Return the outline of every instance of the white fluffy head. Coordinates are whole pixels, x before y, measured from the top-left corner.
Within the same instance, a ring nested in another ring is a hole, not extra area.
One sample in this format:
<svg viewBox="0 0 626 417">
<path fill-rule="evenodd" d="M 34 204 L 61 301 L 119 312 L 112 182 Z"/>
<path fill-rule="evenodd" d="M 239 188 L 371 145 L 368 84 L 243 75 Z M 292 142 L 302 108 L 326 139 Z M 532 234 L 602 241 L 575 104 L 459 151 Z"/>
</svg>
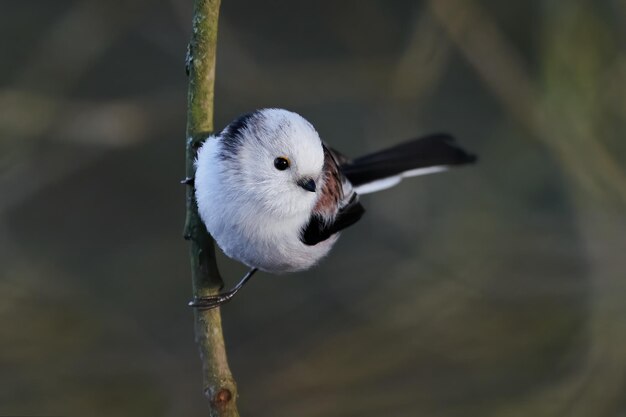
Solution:
<svg viewBox="0 0 626 417">
<path fill-rule="evenodd" d="M 225 186 L 242 194 L 243 199 L 250 202 L 266 213 L 286 217 L 310 211 L 315 202 L 317 193 L 321 186 L 324 155 L 322 144 L 318 134 L 310 123 L 298 114 L 283 109 L 263 109 L 243 116 L 233 122 L 222 131 L 218 138 L 221 146 L 219 156 L 224 168 L 222 180 L 229 182 Z M 277 158 L 285 158 L 289 164 L 285 170 L 276 169 L 275 162 Z M 316 184 L 317 192 L 307 191 L 301 184 L 312 179 Z"/>
</svg>

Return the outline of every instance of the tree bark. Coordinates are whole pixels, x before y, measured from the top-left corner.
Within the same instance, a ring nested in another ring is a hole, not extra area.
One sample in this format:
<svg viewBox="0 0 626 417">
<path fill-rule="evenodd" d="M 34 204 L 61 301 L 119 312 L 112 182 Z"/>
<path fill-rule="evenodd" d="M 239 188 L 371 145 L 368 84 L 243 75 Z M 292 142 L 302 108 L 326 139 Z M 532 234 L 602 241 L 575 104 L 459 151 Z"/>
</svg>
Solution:
<svg viewBox="0 0 626 417">
<path fill-rule="evenodd" d="M 187 71 L 189 76 L 188 99 L 188 116 L 186 136 L 186 177 L 193 180 L 195 172 L 194 162 L 197 150 L 203 141 L 213 130 L 213 116 L 215 65 L 217 37 L 217 28 L 220 0 L 194 0 L 193 29 L 187 56 Z M 236 404 L 237 388 L 228 364 L 222 329 L 220 308 L 195 312 L 195 339 L 198 344 L 202 363 L 203 383 L 203 392 L 210 402 L 210 417 L 232 417 L 239 416 Z M 190 243 L 191 272 L 194 298 L 217 294 L 223 285 L 216 263 L 213 239 L 208 234 L 198 214 L 194 196 L 193 181 L 187 191 L 187 209 L 184 236 Z"/>
</svg>

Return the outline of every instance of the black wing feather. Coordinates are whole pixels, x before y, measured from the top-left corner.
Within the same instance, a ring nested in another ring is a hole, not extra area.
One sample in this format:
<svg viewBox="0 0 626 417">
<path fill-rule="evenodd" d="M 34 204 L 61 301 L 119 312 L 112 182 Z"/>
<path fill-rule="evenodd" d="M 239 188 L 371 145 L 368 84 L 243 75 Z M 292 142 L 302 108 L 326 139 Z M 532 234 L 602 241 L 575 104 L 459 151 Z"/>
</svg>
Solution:
<svg viewBox="0 0 626 417">
<path fill-rule="evenodd" d="M 341 170 L 354 186 L 357 186 L 381 179 L 391 177 L 406 171 L 428 167 L 458 165 L 475 162 L 477 157 L 465 151 L 456 144 L 453 137 L 447 134 L 433 134 L 355 159 L 341 165 Z"/>
<path fill-rule="evenodd" d="M 335 219 L 332 223 L 328 223 L 319 214 L 312 214 L 306 227 L 302 230 L 300 239 L 304 244 L 312 246 L 327 239 L 334 234 L 350 226 L 355 223 L 361 218 L 365 211 L 363 207 L 359 202 L 356 194 L 354 194 L 348 204 L 339 210 Z"/>
</svg>

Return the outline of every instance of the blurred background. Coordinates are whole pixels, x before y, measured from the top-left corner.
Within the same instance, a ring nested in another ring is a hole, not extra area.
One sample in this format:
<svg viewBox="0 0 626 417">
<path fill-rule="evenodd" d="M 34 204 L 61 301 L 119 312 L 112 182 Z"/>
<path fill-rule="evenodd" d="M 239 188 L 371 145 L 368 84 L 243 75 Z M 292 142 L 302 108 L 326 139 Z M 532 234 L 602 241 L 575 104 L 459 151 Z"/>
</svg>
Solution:
<svg viewBox="0 0 626 417">
<path fill-rule="evenodd" d="M 312 271 L 284 276 L 258 275 L 222 313 L 231 367 L 239 385 L 241 416 L 273 417 L 348 416 L 626 416 L 626 131 L 626 2 L 617 0 L 523 1 L 468 0 L 386 1 L 223 0 L 219 32 L 216 95 L 216 126 L 219 130 L 239 114 L 259 107 L 284 107 L 305 115 L 331 145 L 354 157 L 434 130 L 449 132 L 481 158 L 478 165 L 406 182 L 391 190 L 363 198 L 368 213 L 359 224 L 344 233 L 331 255 Z M 184 143 L 186 101 L 185 52 L 190 30 L 191 0 L 65 1 L 1 1 L 0 7 L 0 415 L 123 416 L 206 416 L 192 312 L 186 305 L 191 293 L 187 243 L 181 238 L 184 219 Z M 240 278 L 245 268 L 221 256 L 220 264 L 228 286 Z"/>
</svg>

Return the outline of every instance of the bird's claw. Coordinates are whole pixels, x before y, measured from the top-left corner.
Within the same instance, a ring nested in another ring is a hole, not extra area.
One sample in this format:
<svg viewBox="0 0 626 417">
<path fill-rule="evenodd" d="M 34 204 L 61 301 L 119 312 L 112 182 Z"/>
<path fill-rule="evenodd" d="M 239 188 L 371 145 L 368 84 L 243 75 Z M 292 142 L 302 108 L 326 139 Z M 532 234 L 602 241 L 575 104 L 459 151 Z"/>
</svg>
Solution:
<svg viewBox="0 0 626 417">
<path fill-rule="evenodd" d="M 194 299 L 188 303 L 189 306 L 200 310 L 207 310 L 216 308 L 231 300 L 235 295 L 256 272 L 258 268 L 251 268 L 234 288 L 228 291 L 212 296 L 194 297 Z"/>
<path fill-rule="evenodd" d="M 217 308 L 231 299 L 231 297 L 226 297 L 219 295 L 218 296 L 200 297 L 195 298 L 187 304 L 189 306 L 195 308 L 199 310 L 207 310 Z"/>
</svg>

